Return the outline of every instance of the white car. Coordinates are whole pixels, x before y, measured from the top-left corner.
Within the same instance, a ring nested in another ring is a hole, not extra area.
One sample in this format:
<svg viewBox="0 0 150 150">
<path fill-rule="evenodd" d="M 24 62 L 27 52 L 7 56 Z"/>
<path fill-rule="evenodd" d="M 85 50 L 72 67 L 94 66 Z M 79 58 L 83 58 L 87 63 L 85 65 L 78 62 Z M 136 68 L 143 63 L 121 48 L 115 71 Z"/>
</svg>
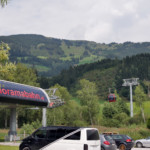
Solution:
<svg viewBox="0 0 150 150">
<path fill-rule="evenodd" d="M 144 147 L 150 147 L 150 136 L 145 139 L 140 139 L 135 141 L 136 148 L 137 147 L 139 148 Z"/>
<path fill-rule="evenodd" d="M 98 130 L 94 128 L 79 128 L 79 129 L 53 142 L 40 149 L 41 150 L 101 150 L 100 145 L 100 139 L 98 135 Z M 75 137 L 77 136 L 78 138 Z M 72 138 L 73 137 L 75 138 Z"/>
</svg>

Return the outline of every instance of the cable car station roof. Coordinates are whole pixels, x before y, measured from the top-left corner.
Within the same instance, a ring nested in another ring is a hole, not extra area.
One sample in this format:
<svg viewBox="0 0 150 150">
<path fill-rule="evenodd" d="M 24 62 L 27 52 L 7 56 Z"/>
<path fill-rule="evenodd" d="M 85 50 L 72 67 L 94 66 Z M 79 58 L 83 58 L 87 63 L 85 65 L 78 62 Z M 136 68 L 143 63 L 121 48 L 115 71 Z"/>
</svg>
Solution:
<svg viewBox="0 0 150 150">
<path fill-rule="evenodd" d="M 0 103 L 18 104 L 23 105 L 28 105 L 37 106 L 46 107 L 48 106 L 50 102 L 49 98 L 47 94 L 43 89 L 36 87 L 26 85 L 12 82 L 1 80 L 0 81 Z"/>
</svg>

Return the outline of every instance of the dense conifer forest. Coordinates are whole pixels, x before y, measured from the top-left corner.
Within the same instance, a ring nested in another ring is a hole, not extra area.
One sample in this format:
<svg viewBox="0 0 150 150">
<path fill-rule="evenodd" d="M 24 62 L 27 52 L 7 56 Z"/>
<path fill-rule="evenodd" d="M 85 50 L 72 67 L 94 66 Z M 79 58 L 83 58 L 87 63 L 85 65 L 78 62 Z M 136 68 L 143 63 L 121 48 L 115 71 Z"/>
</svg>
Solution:
<svg viewBox="0 0 150 150">
<path fill-rule="evenodd" d="M 128 99 L 129 97 L 129 92 L 128 87 L 124 87 L 122 86 L 123 82 L 123 79 L 134 78 L 139 78 L 140 82 L 143 86 L 145 90 L 145 92 L 147 92 L 147 88 L 143 83 L 145 80 L 148 81 L 150 80 L 150 54 L 138 54 L 138 55 L 127 57 L 121 60 L 117 59 L 104 59 L 104 60 L 93 63 L 81 65 L 73 67 L 70 67 L 70 68 L 66 70 L 62 70 L 62 72 L 58 75 L 52 78 L 40 78 L 40 82 L 42 87 L 45 88 L 49 87 L 58 83 L 59 84 L 68 88 L 69 91 L 73 93 L 78 89 L 78 81 L 81 79 L 86 79 L 92 82 L 95 82 L 98 88 L 98 94 L 101 98 L 102 100 L 106 100 L 108 95 L 108 89 L 111 88 L 114 90 L 117 90 L 120 94 Z"/>
</svg>

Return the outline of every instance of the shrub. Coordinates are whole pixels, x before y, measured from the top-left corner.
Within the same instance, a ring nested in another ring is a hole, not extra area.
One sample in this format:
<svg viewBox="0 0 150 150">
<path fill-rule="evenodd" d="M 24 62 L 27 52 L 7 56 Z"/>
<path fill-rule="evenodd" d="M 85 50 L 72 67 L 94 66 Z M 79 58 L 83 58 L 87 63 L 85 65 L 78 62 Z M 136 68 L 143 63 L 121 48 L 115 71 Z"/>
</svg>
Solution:
<svg viewBox="0 0 150 150">
<path fill-rule="evenodd" d="M 121 126 L 119 121 L 115 119 L 107 119 L 109 118 L 101 120 L 103 121 L 103 126 L 110 127 L 115 127 L 119 128 Z"/>
<path fill-rule="evenodd" d="M 24 131 L 26 134 L 30 134 L 33 133 L 34 129 L 35 130 L 32 125 L 28 124 L 23 124 L 23 126 L 21 128 L 20 133 L 23 134 L 24 134 Z"/>
<path fill-rule="evenodd" d="M 140 114 L 138 114 L 133 117 L 129 119 L 129 124 L 141 124 L 143 122 L 142 118 Z"/>
<path fill-rule="evenodd" d="M 32 125 L 34 129 L 36 129 L 42 126 L 41 122 L 37 119 L 37 120 L 31 123 L 31 125 Z"/>
<path fill-rule="evenodd" d="M 87 126 L 87 123 L 85 121 L 79 120 L 77 120 L 73 122 L 73 126 L 82 127 Z"/>
<path fill-rule="evenodd" d="M 128 123 L 129 118 L 127 114 L 123 112 L 118 114 L 117 114 L 112 118 L 119 121 L 121 123 L 119 124 L 125 125 L 129 124 Z"/>
<path fill-rule="evenodd" d="M 144 129 L 140 129 L 139 132 L 142 137 L 148 137 L 149 136 L 149 132 L 148 131 Z"/>
</svg>

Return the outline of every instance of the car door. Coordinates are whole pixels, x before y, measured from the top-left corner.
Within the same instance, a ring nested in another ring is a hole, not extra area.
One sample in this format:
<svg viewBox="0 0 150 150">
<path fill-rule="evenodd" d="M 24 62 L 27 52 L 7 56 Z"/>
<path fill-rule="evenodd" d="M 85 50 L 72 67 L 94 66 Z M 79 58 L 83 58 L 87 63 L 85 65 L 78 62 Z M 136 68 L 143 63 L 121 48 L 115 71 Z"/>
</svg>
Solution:
<svg viewBox="0 0 150 150">
<path fill-rule="evenodd" d="M 146 138 L 144 143 L 145 147 L 150 147 L 150 137 Z"/>
<path fill-rule="evenodd" d="M 55 128 L 51 128 L 47 130 L 46 146 L 47 145 L 50 143 L 54 142 L 56 139 L 57 141 L 56 137 L 57 129 Z"/>
<path fill-rule="evenodd" d="M 117 146 L 118 148 L 119 146 L 123 141 L 123 137 L 120 135 L 111 135 L 111 136 L 115 142 Z"/>
<path fill-rule="evenodd" d="M 34 144 L 33 145 L 35 146 L 33 146 L 35 150 L 39 149 L 45 146 L 46 144 L 46 132 L 45 127 L 44 129 L 40 129 L 35 132 L 33 136 L 34 136 Z"/>
</svg>

